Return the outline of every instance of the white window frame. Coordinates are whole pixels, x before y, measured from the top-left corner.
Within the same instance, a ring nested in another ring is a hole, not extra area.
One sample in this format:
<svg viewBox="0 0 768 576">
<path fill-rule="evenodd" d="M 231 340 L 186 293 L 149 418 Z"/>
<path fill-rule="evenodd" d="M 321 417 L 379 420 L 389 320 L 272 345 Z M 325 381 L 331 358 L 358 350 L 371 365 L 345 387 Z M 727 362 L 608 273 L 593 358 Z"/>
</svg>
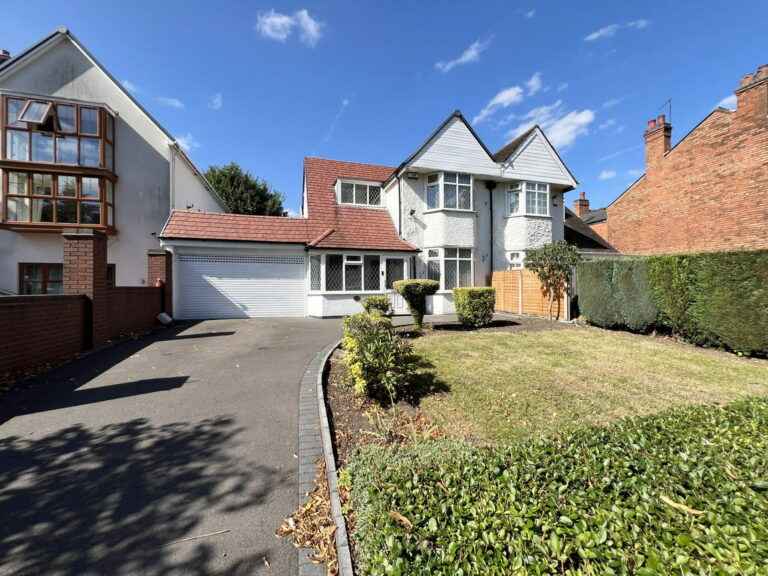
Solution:
<svg viewBox="0 0 768 576">
<path fill-rule="evenodd" d="M 324 257 L 320 254 L 310 254 L 309 259 L 309 269 L 308 274 L 309 284 L 308 288 L 309 292 L 322 292 L 325 284 L 324 263 Z M 319 278 L 320 284 L 319 288 L 313 288 L 312 281 L 312 265 L 313 261 L 316 261 L 319 268 Z"/>
<path fill-rule="evenodd" d="M 459 261 L 470 261 L 470 284 L 466 287 L 473 287 L 475 270 L 474 253 L 474 247 L 465 247 L 446 246 L 444 247 L 435 247 L 426 249 L 427 256 L 426 261 L 426 272 L 425 276 L 429 279 L 429 261 L 439 261 L 439 273 L 440 291 L 445 292 L 450 292 L 453 288 L 447 288 L 445 283 L 446 277 L 446 261 L 457 262 L 457 281 L 460 276 L 458 266 Z M 456 250 L 456 257 L 447 257 L 447 250 Z M 469 250 L 469 257 L 460 257 L 461 250 Z M 437 255 L 430 255 L 430 252 L 436 252 Z"/>
<path fill-rule="evenodd" d="M 532 181 L 517 181 L 509 184 L 507 188 L 506 197 L 506 206 L 507 216 L 526 216 L 551 217 L 550 194 L 550 186 L 548 183 Z M 536 195 L 544 195 L 545 201 L 546 213 L 542 213 L 535 211 L 528 211 L 529 195 L 533 196 L 533 205 L 537 206 Z M 518 193 L 518 211 L 512 212 L 510 208 L 510 195 Z M 545 187 L 545 190 L 529 190 L 528 186 L 541 187 Z"/>
<path fill-rule="evenodd" d="M 388 255 L 385 253 L 372 253 L 330 253 L 310 256 L 310 260 L 314 257 L 320 258 L 321 274 L 320 273 L 321 285 L 320 290 L 312 289 L 311 278 L 311 263 L 310 261 L 309 286 L 309 292 L 316 294 L 382 294 L 384 282 L 382 277 L 383 271 L 383 263 Z M 329 290 L 327 287 L 327 260 L 328 256 L 338 256 L 342 258 L 342 290 Z M 377 256 L 379 259 L 379 288 L 374 290 L 366 289 L 365 274 L 365 258 L 370 256 Z M 347 284 L 347 265 L 352 266 L 359 266 L 361 275 L 361 289 L 348 289 Z"/>
<path fill-rule="evenodd" d="M 337 182 L 337 200 L 340 205 L 358 206 L 365 207 L 383 207 L 383 190 L 382 183 L 376 181 L 372 181 L 345 179 L 339 179 Z M 345 202 L 342 198 L 342 188 L 344 184 L 348 184 L 353 185 L 353 202 Z M 366 186 L 366 203 L 360 203 L 356 202 L 356 197 L 357 193 L 356 188 L 358 186 Z M 373 187 L 379 189 L 379 203 L 370 203 L 370 189 Z"/>
<path fill-rule="evenodd" d="M 425 196 L 426 211 L 445 210 L 468 212 L 474 211 L 474 178 L 472 174 L 457 172 L 442 171 L 429 174 L 426 177 L 424 192 Z M 458 207 L 459 199 L 458 185 L 466 186 L 468 184 L 459 184 L 458 180 L 460 176 L 469 176 L 469 199 L 470 201 L 469 208 L 462 208 Z M 438 206 L 434 207 L 430 207 L 428 201 L 428 187 L 436 184 L 429 182 L 430 177 L 437 176 L 438 196 Z M 445 196 L 445 184 L 456 185 L 456 207 L 446 207 Z M 456 175 L 456 182 L 445 182 L 445 174 Z"/>
</svg>

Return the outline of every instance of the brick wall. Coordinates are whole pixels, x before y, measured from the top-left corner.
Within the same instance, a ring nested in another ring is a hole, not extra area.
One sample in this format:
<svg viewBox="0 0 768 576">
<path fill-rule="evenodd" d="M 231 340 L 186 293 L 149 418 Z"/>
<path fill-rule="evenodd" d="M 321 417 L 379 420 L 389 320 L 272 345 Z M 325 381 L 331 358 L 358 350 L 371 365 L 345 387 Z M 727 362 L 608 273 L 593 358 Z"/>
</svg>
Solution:
<svg viewBox="0 0 768 576">
<path fill-rule="evenodd" d="M 0 298 L 0 324 L 3 328 L 2 342 L 0 342 L 0 375 L 15 372 L 25 368 L 53 362 L 81 351 L 86 348 L 86 332 L 88 332 L 89 304 L 88 299 L 83 295 L 61 296 L 16 296 Z"/>
<path fill-rule="evenodd" d="M 742 87 L 736 91 L 738 102 L 736 113 L 717 109 L 671 150 L 665 153 L 669 146 L 665 139 L 667 131 L 672 133 L 669 124 L 652 122 L 646 134 L 647 173 L 607 209 L 608 218 L 605 232 L 596 230 L 621 252 L 629 254 L 652 254 L 768 248 L 768 130 L 768 67 L 761 67 L 756 75 L 748 75 L 742 79 Z"/>
<path fill-rule="evenodd" d="M 106 320 L 104 331 L 107 339 L 142 331 L 152 327 L 156 324 L 156 316 L 161 312 L 162 289 L 153 287 L 114 287 L 107 290 L 106 306 L 104 314 Z"/>
</svg>

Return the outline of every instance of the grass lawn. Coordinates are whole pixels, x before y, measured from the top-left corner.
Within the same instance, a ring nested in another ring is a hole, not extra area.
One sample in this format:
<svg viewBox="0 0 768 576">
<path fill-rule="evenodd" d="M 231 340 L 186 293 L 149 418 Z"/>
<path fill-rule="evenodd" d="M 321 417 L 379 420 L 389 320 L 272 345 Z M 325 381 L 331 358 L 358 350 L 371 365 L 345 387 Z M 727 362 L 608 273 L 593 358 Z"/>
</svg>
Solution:
<svg viewBox="0 0 768 576">
<path fill-rule="evenodd" d="M 432 332 L 414 341 L 415 350 L 434 364 L 437 378 L 444 382 L 451 391 L 424 398 L 421 407 L 427 415 L 453 434 L 483 442 L 499 444 L 537 434 L 547 434 L 582 425 L 606 423 L 624 417 L 642 415 L 685 403 L 712 403 L 759 395 L 768 395 L 768 362 L 743 359 L 648 337 L 591 329 L 575 329 L 512 333 L 496 332 Z"/>
</svg>

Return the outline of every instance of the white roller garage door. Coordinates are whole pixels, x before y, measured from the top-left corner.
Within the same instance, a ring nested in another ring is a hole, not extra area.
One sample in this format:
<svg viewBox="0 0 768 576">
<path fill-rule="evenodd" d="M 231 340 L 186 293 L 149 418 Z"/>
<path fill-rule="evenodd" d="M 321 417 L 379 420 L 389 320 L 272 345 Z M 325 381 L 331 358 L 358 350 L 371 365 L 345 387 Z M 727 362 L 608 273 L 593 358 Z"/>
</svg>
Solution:
<svg viewBox="0 0 768 576">
<path fill-rule="evenodd" d="M 305 315 L 306 290 L 305 273 L 305 258 L 301 256 L 258 256 L 207 254 L 179 254 L 177 262 L 177 300 L 175 315 L 181 319 L 231 318 L 256 317 L 301 317 Z"/>
</svg>

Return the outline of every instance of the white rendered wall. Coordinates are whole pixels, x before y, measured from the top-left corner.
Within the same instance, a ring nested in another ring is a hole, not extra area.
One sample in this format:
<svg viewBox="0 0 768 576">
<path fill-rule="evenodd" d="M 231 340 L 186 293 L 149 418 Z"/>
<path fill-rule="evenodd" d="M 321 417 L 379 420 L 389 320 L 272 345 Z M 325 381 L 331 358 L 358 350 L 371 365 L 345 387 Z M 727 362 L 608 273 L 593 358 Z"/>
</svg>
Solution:
<svg viewBox="0 0 768 576">
<path fill-rule="evenodd" d="M 475 213 L 470 211 L 437 210 L 430 211 L 423 215 L 425 228 L 424 233 L 423 246 L 428 247 L 446 246 L 471 247 L 475 246 Z"/>
<path fill-rule="evenodd" d="M 116 264 L 116 281 L 118 285 L 139 286 L 147 284 L 147 251 L 161 247 L 153 235 L 160 232 L 170 213 L 170 150 L 167 136 L 132 102 L 130 98 L 68 40 L 63 38 L 45 53 L 0 81 L 0 89 L 105 104 L 117 113 L 115 125 L 115 171 L 119 178 L 115 186 L 115 225 L 119 233 L 108 240 L 108 262 Z M 18 262 L 46 262 L 57 263 L 62 261 L 62 240 L 60 234 L 24 234 L 2 231 L 0 235 L 0 288 L 16 292 L 18 285 Z"/>
</svg>

